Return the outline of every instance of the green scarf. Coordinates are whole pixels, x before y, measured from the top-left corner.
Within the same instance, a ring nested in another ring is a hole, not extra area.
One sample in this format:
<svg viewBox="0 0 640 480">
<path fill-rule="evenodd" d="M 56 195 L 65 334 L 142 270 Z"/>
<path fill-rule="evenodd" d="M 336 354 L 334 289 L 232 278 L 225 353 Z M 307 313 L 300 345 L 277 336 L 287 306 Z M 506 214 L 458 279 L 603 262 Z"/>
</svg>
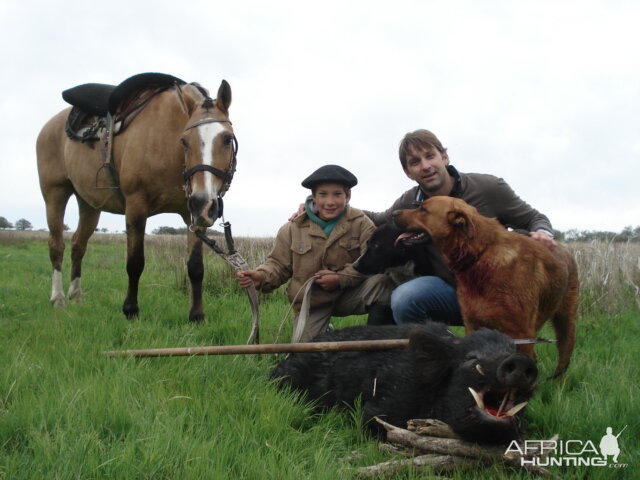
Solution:
<svg viewBox="0 0 640 480">
<path fill-rule="evenodd" d="M 305 203 L 305 207 L 306 213 L 309 219 L 321 227 L 326 236 L 329 237 L 334 228 L 340 219 L 342 218 L 346 211 L 346 207 L 339 215 L 330 221 L 326 221 L 317 216 L 314 210 L 315 206 L 311 194 L 307 199 Z"/>
</svg>

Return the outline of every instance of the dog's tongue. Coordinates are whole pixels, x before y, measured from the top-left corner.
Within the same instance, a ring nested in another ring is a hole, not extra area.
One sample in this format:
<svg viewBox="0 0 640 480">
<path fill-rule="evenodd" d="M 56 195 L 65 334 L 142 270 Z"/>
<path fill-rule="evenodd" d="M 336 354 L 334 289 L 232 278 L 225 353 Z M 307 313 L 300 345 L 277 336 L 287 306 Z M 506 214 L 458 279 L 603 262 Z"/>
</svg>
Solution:
<svg viewBox="0 0 640 480">
<path fill-rule="evenodd" d="M 416 235 L 415 234 L 407 232 L 404 232 L 399 235 L 394 242 L 394 246 L 395 248 L 398 244 L 400 242 L 404 239 L 407 238 L 411 238 Z"/>
</svg>

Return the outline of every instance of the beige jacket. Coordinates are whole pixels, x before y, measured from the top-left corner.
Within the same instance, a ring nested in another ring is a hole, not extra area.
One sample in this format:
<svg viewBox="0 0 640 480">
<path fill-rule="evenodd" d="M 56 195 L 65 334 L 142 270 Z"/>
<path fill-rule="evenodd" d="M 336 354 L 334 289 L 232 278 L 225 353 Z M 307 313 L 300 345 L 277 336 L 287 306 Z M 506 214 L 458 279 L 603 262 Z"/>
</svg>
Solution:
<svg viewBox="0 0 640 480">
<path fill-rule="evenodd" d="M 286 291 L 290 302 L 292 302 L 305 282 L 319 270 L 326 269 L 355 276 L 357 278 L 340 276 L 340 288 L 329 292 L 315 286 L 312 291 L 311 308 L 333 303 L 341 294 L 343 289 L 355 286 L 362 282 L 366 277 L 355 270 L 351 264 L 366 250 L 367 242 L 375 228 L 374 224 L 361 210 L 349 206 L 327 239 L 319 225 L 310 220 L 305 213 L 280 228 L 277 235 L 274 248 L 264 263 L 255 269 L 265 274 L 265 279 L 260 288 L 265 293 L 270 292 L 292 279 Z M 302 290 L 294 303 L 294 311 L 299 312 L 303 294 Z"/>
</svg>

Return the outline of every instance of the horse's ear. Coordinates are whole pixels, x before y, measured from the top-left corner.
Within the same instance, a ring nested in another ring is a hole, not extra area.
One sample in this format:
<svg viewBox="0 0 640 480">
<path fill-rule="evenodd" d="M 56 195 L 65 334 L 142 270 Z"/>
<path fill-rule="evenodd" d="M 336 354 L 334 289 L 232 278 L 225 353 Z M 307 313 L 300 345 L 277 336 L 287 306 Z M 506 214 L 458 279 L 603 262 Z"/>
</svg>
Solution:
<svg viewBox="0 0 640 480">
<path fill-rule="evenodd" d="M 229 84 L 226 80 L 222 80 L 221 84 L 218 91 L 217 96 L 218 106 L 221 107 L 226 111 L 228 111 L 231 101 L 232 97 L 231 88 Z"/>
</svg>

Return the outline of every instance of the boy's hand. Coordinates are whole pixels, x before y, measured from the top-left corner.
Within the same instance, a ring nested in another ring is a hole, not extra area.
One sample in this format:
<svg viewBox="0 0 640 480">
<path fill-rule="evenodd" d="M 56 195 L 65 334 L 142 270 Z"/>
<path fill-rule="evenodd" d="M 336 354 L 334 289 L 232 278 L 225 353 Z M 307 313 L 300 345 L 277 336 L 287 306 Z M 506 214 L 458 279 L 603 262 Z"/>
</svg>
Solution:
<svg viewBox="0 0 640 480">
<path fill-rule="evenodd" d="M 247 270 L 235 273 L 238 281 L 243 288 L 249 288 L 252 284 L 257 288 L 259 288 L 264 280 L 264 274 L 261 272 L 253 270 Z"/>
<path fill-rule="evenodd" d="M 324 290 L 331 291 L 337 289 L 340 285 L 339 280 L 339 276 L 334 272 L 330 270 L 321 270 L 315 273 L 315 275 L 322 275 L 318 278 L 313 281 Z"/>
</svg>

